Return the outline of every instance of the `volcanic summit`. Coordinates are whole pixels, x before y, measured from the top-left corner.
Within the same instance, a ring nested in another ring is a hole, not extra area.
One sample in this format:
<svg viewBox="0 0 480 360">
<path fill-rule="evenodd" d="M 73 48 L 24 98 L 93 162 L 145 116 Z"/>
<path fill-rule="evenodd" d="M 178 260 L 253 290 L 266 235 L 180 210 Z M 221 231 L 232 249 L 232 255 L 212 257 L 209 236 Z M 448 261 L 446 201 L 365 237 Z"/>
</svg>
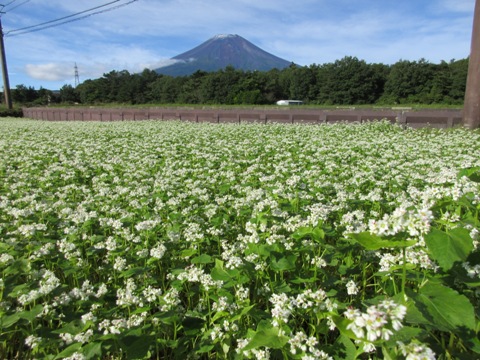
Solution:
<svg viewBox="0 0 480 360">
<path fill-rule="evenodd" d="M 227 34 L 221 34 L 213 37 L 196 47 L 172 58 L 173 64 L 155 69 L 157 73 L 166 75 L 177 76 L 185 76 L 190 75 L 199 70 L 210 72 L 221 70 L 228 66 L 247 71 L 267 71 L 274 68 L 281 69 L 288 67 L 291 62 L 278 57 L 263 50 L 239 35 Z"/>
</svg>

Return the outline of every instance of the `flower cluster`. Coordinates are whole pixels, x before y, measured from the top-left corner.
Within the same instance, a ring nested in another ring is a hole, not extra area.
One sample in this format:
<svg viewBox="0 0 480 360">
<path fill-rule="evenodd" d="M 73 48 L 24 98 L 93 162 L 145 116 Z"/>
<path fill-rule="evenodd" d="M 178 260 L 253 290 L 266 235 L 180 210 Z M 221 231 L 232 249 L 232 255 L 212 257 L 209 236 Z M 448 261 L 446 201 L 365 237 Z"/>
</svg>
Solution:
<svg viewBox="0 0 480 360">
<path fill-rule="evenodd" d="M 323 351 L 316 348 L 318 344 L 318 340 L 314 337 L 309 337 L 302 331 L 301 331 L 294 334 L 288 342 L 290 345 L 290 353 L 295 356 L 299 351 L 303 354 L 301 358 L 303 360 L 333 360 L 333 358 Z"/>
<path fill-rule="evenodd" d="M 314 126 L 195 124 L 171 121 L 118 122 L 48 122 L 0 119 L 0 304 L 2 339 L 7 349 L 0 349 L 0 358 L 52 358 L 65 351 L 71 359 L 89 357 L 135 357 L 141 341 L 146 357 L 222 357 L 266 358 L 286 355 L 307 360 L 341 356 L 333 345 L 340 333 L 356 341 L 358 355 L 377 346 L 395 346 L 394 335 L 405 319 L 404 307 L 385 301 L 361 311 L 358 304 L 372 304 L 371 296 L 397 296 L 402 285 L 397 266 L 408 262 L 408 285 L 416 295 L 420 281 L 443 270 L 432 259 L 425 243 L 429 232 L 436 229 L 470 234 L 474 247 L 478 247 L 479 185 L 466 176 L 458 177 L 460 169 L 480 167 L 479 150 L 480 134 L 459 129 L 448 131 L 412 131 L 381 121 L 352 126 L 345 124 Z M 413 240 L 404 253 L 395 249 L 366 250 L 349 242 L 347 234 L 369 232 L 383 238 Z M 410 339 L 403 339 L 408 345 L 398 345 L 406 355 L 428 354 L 428 350 Z M 474 255 L 463 264 L 468 280 L 478 279 L 479 271 Z M 447 343 L 441 330 L 427 342 Z M 260 318 L 271 331 L 259 329 Z M 349 308 L 341 318 L 338 311 Z"/>
<path fill-rule="evenodd" d="M 435 353 L 427 346 L 417 341 L 413 341 L 407 345 L 401 342 L 397 342 L 400 348 L 402 353 L 406 360 L 436 360 Z"/>
<path fill-rule="evenodd" d="M 400 305 L 390 300 L 383 300 L 380 304 L 368 307 L 364 313 L 357 309 L 351 308 L 344 312 L 344 317 L 351 321 L 346 327 L 353 332 L 357 338 L 357 341 L 363 345 L 366 352 L 370 352 L 375 350 L 374 342 L 378 340 L 389 340 L 392 335 L 403 327 L 402 322 L 406 314 L 407 309 L 404 305 Z"/>
</svg>

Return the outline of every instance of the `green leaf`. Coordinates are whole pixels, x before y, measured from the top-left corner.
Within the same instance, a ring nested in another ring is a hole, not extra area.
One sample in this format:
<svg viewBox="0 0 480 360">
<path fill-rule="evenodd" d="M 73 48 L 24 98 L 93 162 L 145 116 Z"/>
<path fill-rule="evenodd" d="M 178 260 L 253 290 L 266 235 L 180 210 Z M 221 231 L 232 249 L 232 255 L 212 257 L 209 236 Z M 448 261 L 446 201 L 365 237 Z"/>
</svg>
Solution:
<svg viewBox="0 0 480 360">
<path fill-rule="evenodd" d="M 229 312 L 223 311 L 216 311 L 214 316 L 212 317 L 211 321 L 214 322 L 221 318 L 227 317 L 231 314 Z"/>
<path fill-rule="evenodd" d="M 320 241 L 324 239 L 325 235 L 325 233 L 323 229 L 319 227 L 311 228 L 313 227 L 300 227 L 290 236 L 296 240 L 300 240 L 304 238 L 309 237 L 317 241 Z"/>
<path fill-rule="evenodd" d="M 55 357 L 55 359 L 62 359 L 70 356 L 76 352 L 82 347 L 82 343 L 76 343 L 72 344 L 66 348 Z"/>
<path fill-rule="evenodd" d="M 202 255 L 192 258 L 191 263 L 194 264 L 204 264 L 213 263 L 214 261 L 212 257 L 210 255 L 206 254 L 202 254 Z"/>
<path fill-rule="evenodd" d="M 342 334 L 336 339 L 335 344 L 335 348 L 339 350 L 337 355 L 342 359 L 347 360 L 355 360 L 356 358 L 356 347 L 349 337 Z"/>
<path fill-rule="evenodd" d="M 3 272 L 4 276 L 13 274 L 16 275 L 27 273 L 28 273 L 29 269 L 29 264 L 27 260 L 23 259 L 19 259 L 17 260 L 16 260 L 6 268 Z"/>
<path fill-rule="evenodd" d="M 472 344 L 470 347 L 472 351 L 473 351 L 478 354 L 480 354 L 480 340 L 476 337 L 471 340 Z"/>
<path fill-rule="evenodd" d="M 29 322 L 33 322 L 37 316 L 38 315 L 43 311 L 43 305 L 39 304 L 28 311 L 23 311 L 19 313 L 20 318 L 28 320 Z"/>
<path fill-rule="evenodd" d="M 377 250 L 387 248 L 403 248 L 411 246 L 416 244 L 417 240 L 388 240 L 372 234 L 368 232 L 361 232 L 363 233 L 349 234 L 348 236 L 357 242 L 368 250 Z"/>
<path fill-rule="evenodd" d="M 389 352 L 390 348 L 389 350 L 386 346 L 382 346 L 382 350 L 383 360 L 393 360 L 397 359 L 397 357 Z"/>
<path fill-rule="evenodd" d="M 359 340 L 353 331 L 347 328 L 351 321 L 341 316 L 337 315 L 333 315 L 332 318 L 333 321 L 340 333 L 348 338 L 356 340 Z"/>
<path fill-rule="evenodd" d="M 272 283 L 271 285 L 275 293 L 290 293 L 292 290 L 288 283 L 285 281 L 280 280 Z"/>
<path fill-rule="evenodd" d="M 289 339 L 287 336 L 281 335 L 279 333 L 279 328 L 273 327 L 269 321 L 264 320 L 260 322 L 255 333 L 250 341 L 243 349 L 245 351 L 262 347 L 267 347 L 273 349 L 280 349 L 284 347 L 287 343 Z"/>
<path fill-rule="evenodd" d="M 195 249 L 186 249 L 181 252 L 181 257 L 183 258 L 187 258 L 192 256 L 197 253 L 197 250 Z"/>
<path fill-rule="evenodd" d="M 13 325 L 21 319 L 21 318 L 18 312 L 11 315 L 3 316 L 0 317 L 0 324 L 2 328 L 6 329 Z"/>
<path fill-rule="evenodd" d="M 149 353 L 150 347 L 155 343 L 155 337 L 146 335 L 141 336 L 129 336 L 123 339 L 123 343 L 126 345 L 127 359 L 130 360 L 145 359 Z"/>
<path fill-rule="evenodd" d="M 125 271 L 121 272 L 120 277 L 125 278 L 129 278 L 136 275 L 140 275 L 146 272 L 146 269 L 143 267 L 138 267 L 130 269 L 129 269 Z"/>
<path fill-rule="evenodd" d="M 423 330 L 417 327 L 404 326 L 399 330 L 395 332 L 394 338 L 394 342 L 401 341 L 405 343 L 409 343 L 411 340 L 419 338 L 420 334 L 424 331 Z"/>
<path fill-rule="evenodd" d="M 231 322 L 239 320 L 244 316 L 248 314 L 255 306 L 256 305 L 249 305 L 251 306 L 244 307 L 239 314 L 236 315 L 231 318 Z"/>
<path fill-rule="evenodd" d="M 312 278 L 296 278 L 290 281 L 290 283 L 296 284 L 300 284 L 311 283 L 316 281 L 318 280 L 314 277 L 310 277 Z"/>
<path fill-rule="evenodd" d="M 213 350 L 215 346 L 210 344 L 206 345 L 204 345 L 199 348 L 196 352 L 198 354 L 203 354 L 208 353 L 212 350 Z"/>
<path fill-rule="evenodd" d="M 266 244 L 260 244 L 248 243 L 248 248 L 245 252 L 246 256 L 253 253 L 263 257 L 268 257 L 270 256 L 272 252 L 280 250 L 277 244 L 270 245 Z"/>
<path fill-rule="evenodd" d="M 197 317 L 186 317 L 182 322 L 182 324 L 184 331 L 186 335 L 194 335 L 199 334 L 205 323 L 205 320 Z"/>
<path fill-rule="evenodd" d="M 274 253 L 274 254 L 279 257 L 272 258 L 270 265 L 271 269 L 277 271 L 283 271 L 292 270 L 296 268 L 296 264 L 297 256 L 292 254 L 287 256 L 283 256 L 283 254 L 278 253 Z"/>
<path fill-rule="evenodd" d="M 428 283 L 420 289 L 418 294 L 415 299 L 417 307 L 427 319 L 441 331 L 451 331 L 460 330 L 460 328 L 471 330 L 475 330 L 475 314 L 474 307 L 467 298 L 454 290 L 439 284 Z"/>
<path fill-rule="evenodd" d="M 83 331 L 84 327 L 84 325 L 82 321 L 78 319 L 76 319 L 72 321 L 66 324 L 66 325 L 59 329 L 52 330 L 52 333 L 58 334 L 63 333 L 68 333 L 74 335 L 75 335 Z"/>
<path fill-rule="evenodd" d="M 472 181 L 479 183 L 480 181 L 480 167 L 469 167 L 471 168 L 462 169 L 458 174 L 458 178 L 461 178 L 465 176 L 469 178 Z"/>
<path fill-rule="evenodd" d="M 212 270 L 210 276 L 211 274 L 212 279 L 216 281 L 223 281 L 225 282 L 231 280 L 231 277 L 229 273 L 224 269 L 223 265 L 223 261 L 219 260 L 220 259 L 215 259 L 215 266 Z"/>
<path fill-rule="evenodd" d="M 460 228 L 451 229 L 448 233 L 434 228 L 430 233 L 425 236 L 425 242 L 433 260 L 437 261 L 440 266 L 445 270 L 449 270 L 456 261 L 464 262 L 469 254 L 473 249 L 473 242 L 467 229 Z"/>
<path fill-rule="evenodd" d="M 93 342 L 95 343 L 90 343 L 84 346 L 82 350 L 84 356 L 88 359 L 96 359 L 101 358 L 102 352 L 102 343 L 100 342 Z"/>
</svg>

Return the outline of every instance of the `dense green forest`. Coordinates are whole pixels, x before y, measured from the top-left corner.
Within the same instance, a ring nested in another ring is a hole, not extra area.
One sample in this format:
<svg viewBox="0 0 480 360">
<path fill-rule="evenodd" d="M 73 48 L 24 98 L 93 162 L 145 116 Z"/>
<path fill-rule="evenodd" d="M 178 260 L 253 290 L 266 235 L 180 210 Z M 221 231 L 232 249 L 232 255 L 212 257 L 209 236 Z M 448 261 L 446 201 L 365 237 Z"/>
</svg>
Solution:
<svg viewBox="0 0 480 360">
<path fill-rule="evenodd" d="M 281 99 L 293 99 L 302 100 L 305 104 L 332 105 L 392 104 L 463 104 L 468 66 L 468 59 L 444 61 L 438 64 L 431 63 L 423 59 L 416 61 L 401 60 L 392 65 L 370 64 L 355 57 L 344 57 L 343 59 L 321 65 L 299 66 L 293 64 L 288 68 L 281 70 L 274 69 L 267 72 L 235 70 L 232 66 L 216 72 L 198 71 L 190 76 L 178 77 L 165 76 L 147 69 L 140 73 L 130 73 L 126 70 L 107 73 L 100 78 L 85 81 L 75 88 L 70 85 L 64 85 L 58 93 L 43 89 L 38 90 L 21 85 L 12 91 L 13 103 L 27 105 L 44 105 L 54 103 L 78 103 L 86 105 L 95 105 L 112 103 L 123 104 L 224 104 L 228 105 L 243 104 L 272 104 Z"/>
</svg>

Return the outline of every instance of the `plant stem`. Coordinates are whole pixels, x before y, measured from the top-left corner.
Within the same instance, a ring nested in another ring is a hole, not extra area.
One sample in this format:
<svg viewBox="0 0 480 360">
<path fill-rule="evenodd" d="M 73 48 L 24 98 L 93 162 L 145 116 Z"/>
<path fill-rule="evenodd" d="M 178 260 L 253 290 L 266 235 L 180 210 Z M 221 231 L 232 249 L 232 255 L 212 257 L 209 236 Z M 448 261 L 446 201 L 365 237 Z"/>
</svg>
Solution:
<svg viewBox="0 0 480 360">
<path fill-rule="evenodd" d="M 402 250 L 403 255 L 402 278 L 401 289 L 403 294 L 405 294 L 406 277 L 407 273 L 406 268 L 406 249 L 404 246 Z"/>
</svg>

